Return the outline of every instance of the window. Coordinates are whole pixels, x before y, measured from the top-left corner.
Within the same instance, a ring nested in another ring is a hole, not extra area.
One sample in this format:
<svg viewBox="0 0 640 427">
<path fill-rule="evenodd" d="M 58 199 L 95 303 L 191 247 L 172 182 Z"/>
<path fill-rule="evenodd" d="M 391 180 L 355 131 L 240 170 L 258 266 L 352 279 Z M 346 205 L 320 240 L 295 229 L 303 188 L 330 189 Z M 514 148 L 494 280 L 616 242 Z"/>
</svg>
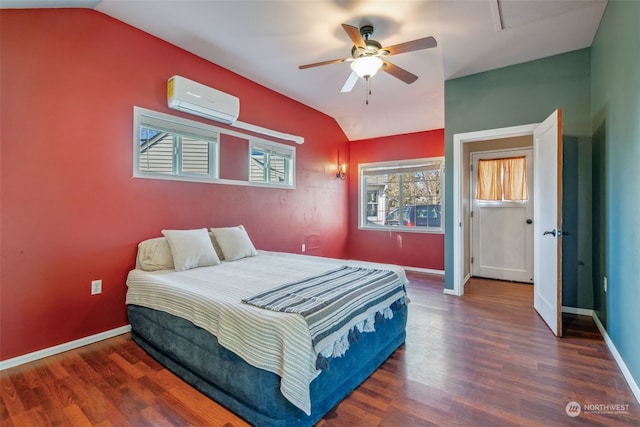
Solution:
<svg viewBox="0 0 640 427">
<path fill-rule="evenodd" d="M 203 180 L 212 180 L 218 178 L 218 148 L 219 133 L 207 125 L 201 124 L 176 117 L 168 116 L 146 110 L 139 109 L 133 120 L 137 122 L 135 128 L 137 133 L 134 146 L 134 176 L 143 177 L 154 177 L 166 179 Z"/>
<path fill-rule="evenodd" d="M 404 231 L 427 232 L 443 232 L 444 228 L 443 214 L 444 182 L 444 158 L 434 158 L 410 160 L 398 162 L 375 163 L 360 165 L 359 170 L 360 187 L 359 191 L 360 203 L 360 228 L 385 230 L 394 229 L 400 229 Z"/>
<path fill-rule="evenodd" d="M 267 140 L 240 132 L 145 109 L 134 107 L 134 144 L 133 148 L 134 168 L 134 177 L 240 185 L 271 186 L 286 188 L 295 188 L 295 147 Z"/>
<path fill-rule="evenodd" d="M 250 145 L 250 156 L 249 181 L 259 183 L 282 184 L 291 185 L 293 178 L 293 148 L 282 144 L 252 142 Z"/>
</svg>

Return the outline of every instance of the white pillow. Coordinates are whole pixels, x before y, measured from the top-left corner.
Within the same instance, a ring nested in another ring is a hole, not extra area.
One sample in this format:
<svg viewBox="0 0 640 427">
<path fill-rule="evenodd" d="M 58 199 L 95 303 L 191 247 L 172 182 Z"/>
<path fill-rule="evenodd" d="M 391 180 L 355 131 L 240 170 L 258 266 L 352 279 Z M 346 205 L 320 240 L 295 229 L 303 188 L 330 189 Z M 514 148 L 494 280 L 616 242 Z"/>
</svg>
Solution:
<svg viewBox="0 0 640 427">
<path fill-rule="evenodd" d="M 176 271 L 184 271 L 192 268 L 217 265 L 220 261 L 216 254 L 207 230 L 203 228 L 192 230 L 162 230 L 162 234 L 167 238 L 172 254 L 174 265 Z"/>
<path fill-rule="evenodd" d="M 240 225 L 235 227 L 213 228 L 211 230 L 224 255 L 224 259 L 227 261 L 232 261 L 247 257 L 255 256 L 258 254 L 246 231 L 242 225 Z"/>
<path fill-rule="evenodd" d="M 170 269 L 174 269 L 174 264 L 171 250 L 167 240 L 165 237 L 156 237 L 139 242 L 136 263 L 136 268 L 148 271 L 152 271 Z"/>
<path fill-rule="evenodd" d="M 214 235 L 213 231 L 209 231 L 209 233 L 208 233 L 215 251 L 217 256 L 221 261 L 225 260 L 223 252 Z"/>
</svg>

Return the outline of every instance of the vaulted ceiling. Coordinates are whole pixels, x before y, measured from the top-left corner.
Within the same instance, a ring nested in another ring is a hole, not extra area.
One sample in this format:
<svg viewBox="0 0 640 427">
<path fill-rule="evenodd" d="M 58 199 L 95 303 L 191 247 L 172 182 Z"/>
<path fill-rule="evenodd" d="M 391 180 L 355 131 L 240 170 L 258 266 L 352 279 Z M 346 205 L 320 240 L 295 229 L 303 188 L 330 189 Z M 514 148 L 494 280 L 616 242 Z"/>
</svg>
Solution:
<svg viewBox="0 0 640 427">
<path fill-rule="evenodd" d="M 1 7 L 90 7 L 156 36 L 320 111 L 334 117 L 350 140 L 406 133 L 444 127 L 444 80 L 455 78 L 591 46 L 606 5 L 606 0 L 259 0 L 170 1 L 152 0 L 4 0 Z M 417 82 L 407 84 L 388 73 L 381 72 L 370 78 L 369 104 L 365 104 L 365 81 L 360 79 L 350 93 L 340 93 L 341 88 L 351 73 L 350 61 L 300 70 L 299 65 L 351 56 L 352 43 L 342 27 L 343 23 L 358 27 L 366 24 L 374 26 L 372 38 L 387 46 L 429 36 L 434 36 L 438 44 L 435 48 L 394 55 L 388 58 L 394 64 L 418 76 Z"/>
</svg>

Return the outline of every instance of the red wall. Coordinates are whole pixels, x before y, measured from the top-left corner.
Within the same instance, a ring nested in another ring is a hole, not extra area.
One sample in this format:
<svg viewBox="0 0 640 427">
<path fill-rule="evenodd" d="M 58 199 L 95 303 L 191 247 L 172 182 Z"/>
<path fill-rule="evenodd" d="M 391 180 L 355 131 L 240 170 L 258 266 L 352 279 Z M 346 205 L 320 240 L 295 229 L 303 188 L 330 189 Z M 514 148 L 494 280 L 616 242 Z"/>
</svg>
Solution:
<svg viewBox="0 0 640 427">
<path fill-rule="evenodd" d="M 87 9 L 54 9 L 6 10 L 0 11 L 1 92 L 0 247 L 0 359 L 6 359 L 128 324 L 125 310 L 126 274 L 134 266 L 137 242 L 159 234 L 163 228 L 191 228 L 244 224 L 258 249 L 299 252 L 302 242 L 313 242 L 308 253 L 336 257 L 347 256 L 348 187 L 334 176 L 338 152 L 348 151 L 346 136 L 331 118 L 105 15 Z M 305 144 L 297 147 L 297 189 L 289 190 L 164 181 L 132 178 L 133 105 L 178 115 L 166 107 L 166 80 L 175 73 L 240 97 L 242 121 L 305 137 Z M 90 281 L 103 279 L 103 294 L 90 297 Z"/>
<path fill-rule="evenodd" d="M 246 138 L 242 138 L 226 134 L 222 134 L 220 137 L 219 151 L 220 159 L 225 159 L 219 163 L 219 177 L 223 179 L 240 180 L 248 180 L 249 174 L 249 164 L 246 160 L 249 149 L 249 142 Z"/>
<path fill-rule="evenodd" d="M 444 270 L 444 234 L 362 230 L 358 230 L 358 165 L 364 163 L 444 156 L 444 129 L 356 141 L 350 142 L 349 178 L 349 237 L 350 257 L 356 259 L 397 264 L 405 266 L 439 270 Z"/>
</svg>

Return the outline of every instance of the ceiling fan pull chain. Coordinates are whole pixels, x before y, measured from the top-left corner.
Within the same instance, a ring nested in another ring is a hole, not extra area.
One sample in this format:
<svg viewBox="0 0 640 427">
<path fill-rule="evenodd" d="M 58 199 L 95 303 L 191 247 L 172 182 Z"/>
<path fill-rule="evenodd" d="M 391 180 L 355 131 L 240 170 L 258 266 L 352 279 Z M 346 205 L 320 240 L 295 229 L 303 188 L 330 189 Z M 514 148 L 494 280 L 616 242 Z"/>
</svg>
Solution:
<svg viewBox="0 0 640 427">
<path fill-rule="evenodd" d="M 368 105 L 368 101 L 369 87 L 368 89 L 369 84 L 369 80 L 367 77 L 365 80 L 365 104 Z"/>
<path fill-rule="evenodd" d="M 366 83 L 365 86 L 366 95 L 366 99 L 365 104 L 367 105 L 369 104 L 368 99 L 369 95 L 371 94 L 371 90 L 370 85 L 371 85 L 369 77 L 365 79 Z"/>
</svg>

